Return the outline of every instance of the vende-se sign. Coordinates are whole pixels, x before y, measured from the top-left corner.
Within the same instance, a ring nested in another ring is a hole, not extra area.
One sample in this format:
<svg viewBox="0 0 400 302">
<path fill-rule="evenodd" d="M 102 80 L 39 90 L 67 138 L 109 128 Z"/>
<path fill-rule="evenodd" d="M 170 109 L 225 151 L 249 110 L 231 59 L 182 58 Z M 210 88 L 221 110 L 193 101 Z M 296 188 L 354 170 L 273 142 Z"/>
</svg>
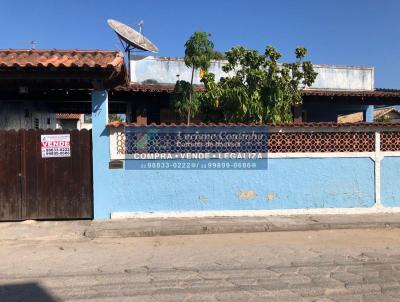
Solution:
<svg viewBox="0 0 400 302">
<path fill-rule="evenodd" d="M 54 134 L 52 135 L 41 135 L 41 148 L 42 158 L 57 157 L 71 157 L 70 138 L 70 134 Z"/>
</svg>

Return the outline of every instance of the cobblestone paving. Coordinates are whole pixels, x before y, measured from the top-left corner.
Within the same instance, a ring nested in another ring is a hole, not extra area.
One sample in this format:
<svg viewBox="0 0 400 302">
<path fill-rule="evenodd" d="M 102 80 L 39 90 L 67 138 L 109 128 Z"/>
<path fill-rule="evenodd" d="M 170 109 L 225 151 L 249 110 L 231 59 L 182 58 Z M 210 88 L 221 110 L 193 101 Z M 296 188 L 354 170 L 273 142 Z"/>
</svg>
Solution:
<svg viewBox="0 0 400 302">
<path fill-rule="evenodd" d="M 0 241 L 0 301 L 235 301 L 400 301 L 400 230 L 383 230 L 356 230 L 214 235 L 161 237 L 126 239 L 107 239 L 88 241 Z"/>
</svg>

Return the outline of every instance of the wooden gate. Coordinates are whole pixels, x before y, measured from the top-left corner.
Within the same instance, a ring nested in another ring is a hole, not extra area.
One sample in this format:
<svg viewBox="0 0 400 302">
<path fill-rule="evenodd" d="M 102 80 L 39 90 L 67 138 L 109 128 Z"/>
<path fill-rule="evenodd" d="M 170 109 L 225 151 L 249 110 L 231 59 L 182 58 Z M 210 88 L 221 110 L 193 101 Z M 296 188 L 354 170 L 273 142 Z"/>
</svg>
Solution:
<svg viewBox="0 0 400 302">
<path fill-rule="evenodd" d="M 91 131 L 85 130 L 74 130 L 70 131 L 60 130 L 31 130 L 0 130 L 0 221 L 24 220 L 29 219 L 89 219 L 93 217 L 92 167 L 92 154 Z M 42 158 L 41 149 L 41 138 L 42 134 L 70 134 L 71 157 Z"/>
</svg>

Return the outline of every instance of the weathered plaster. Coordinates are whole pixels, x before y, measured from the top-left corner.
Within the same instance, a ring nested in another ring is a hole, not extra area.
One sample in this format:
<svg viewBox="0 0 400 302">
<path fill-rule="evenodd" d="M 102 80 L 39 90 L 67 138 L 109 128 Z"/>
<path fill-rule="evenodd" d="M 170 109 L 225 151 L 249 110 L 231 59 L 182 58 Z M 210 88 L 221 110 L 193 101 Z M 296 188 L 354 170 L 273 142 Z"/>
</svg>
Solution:
<svg viewBox="0 0 400 302">
<path fill-rule="evenodd" d="M 191 73 L 191 69 L 185 66 L 183 59 L 179 58 L 168 58 L 149 56 L 146 57 L 136 56 L 130 60 L 131 76 L 131 82 L 146 83 L 174 84 L 178 79 L 183 80 L 190 81 Z M 374 90 L 374 69 L 370 67 L 342 66 L 326 65 L 313 65 L 318 74 L 317 78 L 311 88 L 318 89 L 353 90 Z M 221 70 L 226 61 L 213 61 L 210 67 L 209 71 L 215 74 L 218 81 L 220 77 L 227 75 Z M 200 84 L 200 76 L 197 72 L 194 79 L 194 84 Z"/>
<path fill-rule="evenodd" d="M 213 211 L 284 209 L 373 207 L 375 198 L 373 161 L 369 158 L 288 158 L 284 159 L 269 159 L 268 170 L 250 171 L 233 171 L 213 170 L 209 171 L 191 170 L 170 170 L 166 171 L 154 170 L 109 170 L 106 165 L 104 181 L 100 190 L 101 205 L 106 205 L 105 209 L 96 205 L 95 218 L 106 218 L 112 212 Z M 207 202 L 200 200 L 198 196 L 207 196 Z M 265 196 L 271 196 L 275 198 L 266 200 Z"/>
</svg>

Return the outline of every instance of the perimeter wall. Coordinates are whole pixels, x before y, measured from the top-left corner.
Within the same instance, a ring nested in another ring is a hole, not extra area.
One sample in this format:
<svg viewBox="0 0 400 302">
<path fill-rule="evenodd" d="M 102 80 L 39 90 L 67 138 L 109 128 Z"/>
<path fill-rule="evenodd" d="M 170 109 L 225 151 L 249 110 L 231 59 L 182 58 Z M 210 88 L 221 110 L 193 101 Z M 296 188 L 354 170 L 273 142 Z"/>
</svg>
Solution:
<svg viewBox="0 0 400 302">
<path fill-rule="evenodd" d="M 221 159 L 191 160 L 187 168 L 182 167 L 189 161 L 178 157 L 171 159 L 133 159 L 136 151 L 128 146 L 126 131 L 138 134 L 163 132 L 176 133 L 184 131 L 192 133 L 197 133 L 206 126 L 189 127 L 185 126 L 106 126 L 107 97 L 105 92 L 93 94 L 93 152 L 94 214 L 96 219 L 115 217 L 135 217 L 148 214 L 167 216 L 172 212 L 176 215 L 202 215 L 248 214 L 267 213 L 294 213 L 314 209 L 318 211 L 345 210 L 360 211 L 365 210 L 376 211 L 400 206 L 400 125 L 364 124 L 355 125 L 315 124 L 299 126 L 267 127 L 268 131 L 267 148 L 255 162 L 262 168 L 252 169 L 202 169 L 191 165 L 191 163 L 218 163 Z M 209 132 L 233 131 L 247 126 L 215 125 L 207 128 Z M 147 153 L 152 153 L 151 144 L 160 145 L 155 139 L 166 139 L 152 136 L 144 139 Z M 162 145 L 173 146 L 174 140 L 169 140 L 167 135 L 167 141 L 161 141 Z M 178 154 L 188 151 L 169 149 Z M 227 161 L 233 164 L 235 160 Z"/>
</svg>

